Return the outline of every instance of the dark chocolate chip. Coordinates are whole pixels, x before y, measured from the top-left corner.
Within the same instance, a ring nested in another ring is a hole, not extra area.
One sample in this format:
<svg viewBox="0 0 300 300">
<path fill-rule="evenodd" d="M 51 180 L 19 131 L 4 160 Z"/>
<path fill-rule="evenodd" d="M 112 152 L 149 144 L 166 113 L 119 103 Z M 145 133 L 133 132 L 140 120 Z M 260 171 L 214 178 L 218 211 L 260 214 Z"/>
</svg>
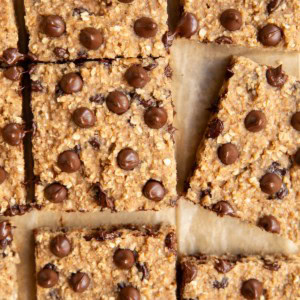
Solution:
<svg viewBox="0 0 300 300">
<path fill-rule="evenodd" d="M 128 270 L 132 268 L 132 267 L 135 263 L 135 258 L 134 254 L 131 250 L 127 249 L 118 249 L 115 253 L 113 258 L 114 262 L 118 268 L 125 270 Z"/>
<path fill-rule="evenodd" d="M 233 163 L 237 160 L 239 156 L 239 152 L 236 146 L 237 145 L 235 145 L 231 143 L 226 143 L 228 144 L 224 144 L 218 148 L 218 156 L 222 163 L 226 165 L 234 164 Z"/>
<path fill-rule="evenodd" d="M 94 197 L 95 199 L 99 204 L 102 208 L 108 208 L 112 210 L 115 208 L 114 203 L 114 199 L 110 197 L 108 197 L 104 191 L 102 189 L 99 183 L 97 183 L 92 186 L 92 189 L 94 193 Z"/>
<path fill-rule="evenodd" d="M 235 212 L 231 205 L 226 201 L 222 200 L 216 203 L 212 206 L 212 210 L 220 216 L 228 215 L 231 216 L 235 216 Z"/>
<path fill-rule="evenodd" d="M 197 273 L 197 268 L 192 262 L 186 261 L 181 264 L 182 276 L 182 280 L 184 285 L 193 281 L 196 277 L 198 272 Z"/>
<path fill-rule="evenodd" d="M 84 235 L 84 239 L 87 241 L 92 241 L 90 240 L 94 239 L 97 241 L 99 241 L 112 240 L 121 236 L 122 234 L 121 232 L 113 231 L 111 232 L 103 230 L 99 229 L 101 230 L 99 230 L 91 235 L 85 236 Z"/>
<path fill-rule="evenodd" d="M 285 183 L 283 183 L 281 189 L 275 194 L 276 198 L 280 199 L 281 200 L 286 196 L 287 196 L 289 192 Z"/>
<path fill-rule="evenodd" d="M 263 294 L 263 284 L 259 281 L 255 279 L 250 279 L 248 280 L 243 282 L 242 285 L 241 290 L 241 294 L 247 299 L 260 299 L 260 298 Z"/>
<path fill-rule="evenodd" d="M 223 259 L 218 259 L 214 266 L 216 270 L 220 273 L 224 273 L 223 274 L 227 273 L 233 269 L 234 265 L 233 263 L 227 260 Z"/>
<path fill-rule="evenodd" d="M 224 128 L 223 122 L 219 119 L 217 117 L 209 122 L 207 131 L 206 136 L 208 138 L 212 138 L 214 139 L 218 137 L 222 132 Z"/>
<path fill-rule="evenodd" d="M 127 69 L 124 76 L 129 85 L 135 88 L 142 88 L 148 83 L 150 79 L 147 73 L 147 72 L 142 66 L 138 65 L 133 65 Z"/>
<path fill-rule="evenodd" d="M 64 20 L 59 16 L 57 15 L 47 15 L 49 16 L 44 16 L 41 23 L 41 31 L 50 37 L 59 37 L 63 35 L 65 33 L 66 27 Z"/>
<path fill-rule="evenodd" d="M 53 51 L 56 56 L 57 57 L 61 59 L 67 59 L 69 55 L 69 54 L 68 50 L 63 48 L 57 47 L 53 49 Z"/>
<path fill-rule="evenodd" d="M 273 173 L 267 173 L 261 178 L 260 183 L 261 190 L 265 193 L 271 195 L 277 193 L 280 189 L 282 185 L 282 181 L 280 177 L 277 175 Z"/>
<path fill-rule="evenodd" d="M 147 109 L 144 115 L 144 120 L 145 122 L 148 126 L 149 127 L 153 129 L 159 129 L 163 127 L 166 124 L 168 117 L 167 113 L 165 109 L 161 107 L 151 107 Z"/>
<path fill-rule="evenodd" d="M 262 227 L 264 229 L 269 232 L 274 233 L 280 233 L 280 224 L 278 220 L 273 216 L 269 215 L 266 215 L 264 216 L 258 220 L 258 226 Z"/>
<path fill-rule="evenodd" d="M 94 126 L 96 121 L 96 117 L 93 111 L 92 112 L 89 108 L 83 107 L 79 107 L 73 112 L 72 117 L 73 120 L 75 124 L 81 128 L 89 128 Z"/>
<path fill-rule="evenodd" d="M 263 112 L 256 110 L 252 110 L 252 111 L 248 113 L 244 121 L 245 126 L 248 131 L 253 132 L 258 132 L 266 128 L 267 120 L 265 115 Z"/>
<path fill-rule="evenodd" d="M 227 277 L 223 277 L 221 281 L 217 281 L 216 279 L 213 283 L 213 287 L 217 289 L 225 289 L 228 285 L 228 279 Z"/>
<path fill-rule="evenodd" d="M 57 272 L 49 268 L 42 268 L 37 275 L 37 284 L 44 288 L 51 288 L 55 286 L 58 282 L 59 278 L 59 276 Z"/>
<path fill-rule="evenodd" d="M 176 234 L 173 232 L 171 232 L 167 234 L 165 240 L 165 244 L 167 248 L 173 252 L 176 252 L 176 247 L 177 249 L 176 245 L 177 243 Z"/>
<path fill-rule="evenodd" d="M 154 20 L 148 17 L 143 17 L 135 21 L 134 26 L 134 30 L 137 36 L 145 38 L 150 38 L 154 37 L 157 33 L 158 29 L 158 25 L 156 24 Z"/>
<path fill-rule="evenodd" d="M 145 185 L 143 188 L 143 195 L 147 198 L 153 201 L 157 202 L 161 201 L 164 197 L 166 193 L 166 191 L 163 185 L 159 182 L 155 180 L 149 180 Z"/>
<path fill-rule="evenodd" d="M 189 38 L 197 32 L 199 28 L 199 24 L 196 16 L 192 13 L 185 12 L 182 16 L 176 28 L 176 33 L 181 37 Z"/>
<path fill-rule="evenodd" d="M 281 0 L 272 0 L 268 3 L 267 8 L 267 12 L 270 14 L 276 10 L 280 5 L 283 1 Z"/>
<path fill-rule="evenodd" d="M 298 131 L 300 131 L 300 112 L 295 112 L 297 113 L 294 113 L 291 119 L 291 124 L 294 129 Z"/>
<path fill-rule="evenodd" d="M 58 166 L 63 172 L 72 173 L 78 171 L 81 165 L 80 159 L 78 155 L 74 152 L 76 151 L 68 150 L 59 154 L 57 162 Z"/>
<path fill-rule="evenodd" d="M 139 165 L 139 157 L 137 152 L 130 148 L 124 148 L 118 153 L 117 160 L 119 167 L 124 170 L 132 170 Z"/>
<path fill-rule="evenodd" d="M 10 235 L 11 235 L 12 231 L 11 228 L 11 224 L 7 221 L 2 221 L 0 224 L 0 240 L 4 240 L 5 239 Z"/>
<path fill-rule="evenodd" d="M 271 86 L 280 88 L 284 85 L 288 78 L 288 76 L 284 73 L 282 69 L 282 65 L 281 65 L 276 68 L 273 68 L 269 67 L 266 72 L 266 75 L 267 81 Z"/>
<path fill-rule="evenodd" d="M 300 165 L 300 149 L 298 149 L 294 157 L 295 163 L 298 165 Z"/>
<path fill-rule="evenodd" d="M 74 73 L 69 73 L 64 75 L 61 80 L 59 84 L 61 88 L 66 94 L 70 94 L 78 92 L 82 90 L 83 85 L 83 81 L 81 77 L 78 73 L 76 73 L 72 72 Z"/>
<path fill-rule="evenodd" d="M 141 280 L 143 281 L 145 278 L 146 280 L 149 279 L 149 271 L 147 266 L 146 263 L 142 264 L 143 263 L 137 263 L 136 266 L 139 272 L 142 273 L 142 276 Z"/>
<path fill-rule="evenodd" d="M 5 50 L 4 49 L 1 59 L 2 61 L 7 64 L 10 65 L 16 64 L 18 62 L 22 60 L 24 60 L 25 56 L 17 51 L 19 50 L 15 48 L 9 48 Z"/>
<path fill-rule="evenodd" d="M 215 40 L 216 43 L 219 44 L 232 44 L 233 42 L 232 38 L 230 37 L 225 36 L 221 36 L 216 39 Z"/>
<path fill-rule="evenodd" d="M 16 146 L 20 145 L 24 136 L 24 131 L 22 125 L 15 123 L 9 123 L 11 124 L 7 124 L 2 130 L 2 135 L 5 142 L 12 146 Z"/>
<path fill-rule="evenodd" d="M 0 167 L 0 184 L 2 184 L 6 179 L 8 175 L 4 168 L 2 167 Z"/>
<path fill-rule="evenodd" d="M 268 24 L 259 30 L 258 35 L 258 40 L 265 46 L 276 46 L 279 44 L 283 37 L 283 34 L 281 28 L 273 24 Z"/>
<path fill-rule="evenodd" d="M 44 88 L 42 84 L 41 81 L 37 80 L 38 81 L 31 81 L 31 90 L 34 92 L 41 92 L 45 89 Z"/>
<path fill-rule="evenodd" d="M 240 12 L 238 10 L 234 9 L 227 9 L 222 13 L 220 17 L 220 21 L 223 27 L 226 29 L 230 31 L 234 31 L 239 30 L 242 26 L 243 22 L 242 21 L 242 16 Z"/>
<path fill-rule="evenodd" d="M 46 199 L 54 203 L 60 203 L 64 201 L 67 197 L 68 192 L 66 187 L 58 183 L 52 183 L 45 188 L 44 192 Z"/>
<path fill-rule="evenodd" d="M 141 296 L 139 290 L 131 286 L 128 286 L 121 289 L 119 295 L 120 300 L 140 300 L 141 298 Z"/>
<path fill-rule="evenodd" d="M 129 109 L 130 105 L 130 103 L 127 96 L 122 92 L 118 91 L 112 91 L 114 92 L 110 92 L 106 99 L 106 103 L 107 107 L 110 111 L 119 115 L 123 114 L 124 113 Z"/>
<path fill-rule="evenodd" d="M 81 44 L 86 48 L 90 50 L 96 50 L 102 45 L 104 40 L 102 32 L 98 29 L 92 27 L 88 27 L 81 30 L 79 38 Z"/>
<path fill-rule="evenodd" d="M 23 71 L 24 71 L 22 67 L 18 66 L 12 66 L 14 67 L 10 67 L 4 70 L 3 75 L 8 79 L 14 81 L 19 81 L 21 78 Z"/>
<path fill-rule="evenodd" d="M 89 287 L 90 283 L 90 280 L 89 275 L 83 272 L 72 273 L 70 280 L 70 284 L 73 290 L 78 293 L 82 293 Z"/>
<path fill-rule="evenodd" d="M 51 252 L 55 255 L 60 258 L 62 258 L 69 255 L 71 251 L 71 244 L 69 240 L 66 235 L 62 234 L 58 235 L 51 240 L 50 247 Z"/>
<path fill-rule="evenodd" d="M 105 99 L 104 95 L 100 94 L 96 94 L 96 95 L 90 97 L 89 100 L 90 102 L 98 104 L 103 104 L 105 100 Z"/>
<path fill-rule="evenodd" d="M 101 143 L 100 142 L 98 138 L 96 137 L 94 137 L 89 140 L 89 144 L 96 150 L 99 150 L 100 148 Z"/>
</svg>

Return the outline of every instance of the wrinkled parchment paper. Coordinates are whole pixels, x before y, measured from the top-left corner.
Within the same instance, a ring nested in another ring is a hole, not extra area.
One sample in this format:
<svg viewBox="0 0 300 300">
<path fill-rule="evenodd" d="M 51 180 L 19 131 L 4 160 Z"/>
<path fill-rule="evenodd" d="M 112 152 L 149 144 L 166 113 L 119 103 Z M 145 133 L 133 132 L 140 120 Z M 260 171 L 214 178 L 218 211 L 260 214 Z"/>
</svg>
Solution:
<svg viewBox="0 0 300 300">
<path fill-rule="evenodd" d="M 60 226 L 75 227 L 85 226 L 90 227 L 96 227 L 105 224 L 140 223 L 155 224 L 163 221 L 174 224 L 177 219 L 180 254 L 191 254 L 199 252 L 220 254 L 227 252 L 244 254 L 255 253 L 272 253 L 276 252 L 293 253 L 298 250 L 291 242 L 246 224 L 242 224 L 239 220 L 227 217 L 219 218 L 214 214 L 186 201 L 181 198 L 177 211 L 172 209 L 156 213 L 155 212 L 117 213 L 113 214 L 109 213 L 49 213 L 34 211 L 24 216 L 11 218 L 11 222 L 16 226 L 15 237 L 21 259 L 21 263 L 18 269 L 19 289 L 19 300 L 35 300 L 35 292 L 34 245 L 32 230 L 39 227 L 46 226 L 55 228 Z M 204 130 L 209 114 L 206 109 L 218 94 L 230 55 L 245 55 L 261 63 L 275 65 L 282 63 L 286 72 L 299 77 L 299 54 L 286 54 L 243 49 L 209 45 L 203 45 L 185 40 L 177 40 L 172 47 L 173 91 L 177 114 L 175 124 L 178 129 L 176 139 L 179 187 L 180 191 L 194 161 L 195 153 Z M 178 14 L 175 10 L 179 6 L 175 0 L 170 0 L 169 10 L 172 14 L 171 23 L 174 23 Z M 17 9 L 20 13 L 23 9 L 22 0 L 15 0 Z M 21 41 L 20 45 L 24 50 L 25 41 Z"/>
</svg>

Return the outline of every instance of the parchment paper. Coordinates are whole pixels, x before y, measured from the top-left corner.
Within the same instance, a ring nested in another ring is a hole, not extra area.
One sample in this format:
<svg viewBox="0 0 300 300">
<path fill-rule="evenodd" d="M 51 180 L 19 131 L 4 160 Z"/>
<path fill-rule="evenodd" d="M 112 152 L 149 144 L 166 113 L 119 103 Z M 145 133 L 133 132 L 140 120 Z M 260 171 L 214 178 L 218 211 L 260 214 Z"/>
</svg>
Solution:
<svg viewBox="0 0 300 300">
<path fill-rule="evenodd" d="M 155 224 L 163 221 L 174 224 L 177 219 L 179 248 L 181 254 L 192 254 L 198 252 L 220 254 L 226 252 L 245 254 L 251 253 L 296 252 L 295 246 L 290 242 L 245 224 L 241 225 L 239 220 L 231 218 L 219 218 L 214 214 L 186 201 L 181 198 L 177 211 L 171 209 L 157 213 L 151 212 L 139 212 L 130 214 L 122 213 L 113 214 L 107 213 L 94 213 L 90 214 L 76 213 L 63 214 L 34 211 L 24 216 L 11 218 L 11 222 L 16 226 L 15 237 L 21 259 L 21 263 L 18 269 L 19 287 L 19 300 L 35 300 L 34 248 L 32 230 L 41 226 L 58 227 L 62 226 L 75 227 L 85 226 L 96 227 L 102 224 L 140 223 Z M 206 109 L 218 93 L 229 58 L 231 54 L 245 55 L 259 62 L 267 64 L 276 65 L 281 62 L 288 73 L 299 76 L 299 55 L 257 51 L 208 45 L 202 45 L 184 40 L 177 40 L 174 44 L 171 52 L 172 56 L 173 78 L 173 92 L 177 113 L 175 123 L 177 129 L 176 142 L 176 157 L 178 165 L 179 191 L 181 190 L 195 157 L 195 152 L 204 130 L 209 115 Z M 169 11 L 172 16 L 169 21 L 173 27 L 178 15 L 178 0 L 170 0 Z M 23 9 L 22 0 L 15 0 L 19 16 Z M 20 42 L 21 49 L 26 52 L 26 44 L 25 39 Z M 20 16 L 19 23 L 24 23 Z"/>
</svg>

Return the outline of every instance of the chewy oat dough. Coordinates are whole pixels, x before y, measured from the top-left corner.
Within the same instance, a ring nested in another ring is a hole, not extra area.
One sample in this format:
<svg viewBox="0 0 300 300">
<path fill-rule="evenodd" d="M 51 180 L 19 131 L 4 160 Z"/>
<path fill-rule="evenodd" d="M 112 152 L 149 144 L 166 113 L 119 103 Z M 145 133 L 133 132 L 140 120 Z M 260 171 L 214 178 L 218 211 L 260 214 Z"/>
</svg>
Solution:
<svg viewBox="0 0 300 300">
<path fill-rule="evenodd" d="M 172 104 L 170 85 L 171 71 L 166 58 L 152 59 L 140 59 L 134 58 L 111 61 L 89 62 L 83 64 L 37 65 L 31 70 L 32 88 L 32 106 L 36 130 L 33 140 L 34 172 L 38 179 L 36 187 L 36 196 L 37 204 L 48 210 L 67 211 L 98 211 L 102 210 L 121 211 L 158 210 L 174 206 L 176 202 L 176 172 L 173 137 L 174 129 L 172 125 L 174 112 Z"/>
<path fill-rule="evenodd" d="M 74 60 L 80 58 L 115 58 L 119 56 L 125 57 L 152 56 L 157 57 L 167 55 L 161 38 L 167 31 L 167 0 L 107 0 L 103 1 L 97 0 L 53 0 L 49 1 L 41 0 L 25 0 L 26 17 L 25 17 L 30 39 L 29 50 L 41 61 Z"/>
<path fill-rule="evenodd" d="M 0 69 L 0 82 L 1 86 L 0 93 L 0 108 L 1 106 L 0 123 L 1 132 L 0 137 L 0 185 L 1 189 L 0 194 L 0 214 L 8 213 L 9 215 L 11 209 L 18 209 L 18 207 L 23 206 L 26 202 L 24 183 L 24 169 L 23 146 L 23 140 L 24 134 L 22 116 L 22 99 L 20 93 L 20 80 L 23 70 L 19 67 L 11 67 L 4 69 Z"/>
<path fill-rule="evenodd" d="M 186 300 L 209 300 L 213 299 L 224 300 L 263 299 L 267 300 L 296 299 L 300 298 L 300 261 L 299 257 L 268 256 L 264 257 L 254 256 L 244 257 L 222 256 L 223 257 L 209 256 L 186 257 L 182 258 L 181 263 L 182 280 L 181 299 Z"/>
<path fill-rule="evenodd" d="M 18 289 L 17 276 L 17 265 L 21 262 L 17 253 L 15 245 L 13 241 L 12 225 L 7 221 L 1 221 L 0 224 L 0 268 L 1 272 L 0 281 L 1 291 L 0 296 L 0 300 L 17 300 Z"/>
<path fill-rule="evenodd" d="M 249 47 L 256 47 L 273 48 L 279 50 L 300 51 L 300 4 L 299 0 L 249 0 L 245 1 L 237 0 L 208 0 L 204 1 L 192 0 L 181 0 L 184 8 L 184 13 L 178 27 L 178 31 L 179 35 L 206 43 L 213 42 L 220 44 L 231 44 Z"/>
<path fill-rule="evenodd" d="M 284 73 L 281 66 L 274 68 L 260 65 L 244 57 L 233 58 L 227 73 L 227 77 L 222 88 L 217 102 L 212 105 L 211 109 L 213 113 L 209 123 L 202 143 L 198 151 L 197 165 L 190 182 L 190 187 L 187 193 L 187 198 L 215 212 L 221 216 L 225 215 L 234 216 L 258 226 L 272 233 L 279 234 L 296 242 L 299 241 L 300 197 L 300 189 L 299 185 L 300 173 L 300 82 L 295 78 Z"/>
<path fill-rule="evenodd" d="M 130 299 L 169 300 L 176 299 L 176 244 L 175 229 L 169 225 L 149 226 L 137 226 L 128 225 L 128 226 L 93 229 L 59 230 L 39 229 L 35 231 L 35 253 L 37 278 L 37 300 L 66 299 L 97 299 L 105 300 L 116 299 L 123 300 Z"/>
</svg>

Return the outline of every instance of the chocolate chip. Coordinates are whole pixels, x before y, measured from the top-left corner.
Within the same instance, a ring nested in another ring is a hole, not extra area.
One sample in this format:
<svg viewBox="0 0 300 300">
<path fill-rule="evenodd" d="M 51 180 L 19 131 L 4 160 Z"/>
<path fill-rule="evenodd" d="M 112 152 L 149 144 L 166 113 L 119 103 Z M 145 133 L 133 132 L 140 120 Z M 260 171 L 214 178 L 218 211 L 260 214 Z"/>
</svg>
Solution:
<svg viewBox="0 0 300 300">
<path fill-rule="evenodd" d="M 271 68 L 270 66 L 266 72 L 266 74 L 267 82 L 272 86 L 281 88 L 285 83 L 287 81 L 288 77 L 282 70 L 282 65 L 281 65 L 276 68 Z"/>
<path fill-rule="evenodd" d="M 15 48 L 9 48 L 4 51 L 3 52 L 1 59 L 3 62 L 9 65 L 13 65 L 22 60 L 24 60 L 25 56 L 17 51 L 19 50 Z"/>
<path fill-rule="evenodd" d="M 140 300 L 141 298 L 141 296 L 139 290 L 131 286 L 128 286 L 121 289 L 119 295 L 120 300 Z"/>
<path fill-rule="evenodd" d="M 242 16 L 240 12 L 238 10 L 234 9 L 227 9 L 221 14 L 220 18 L 220 22 L 222 26 L 226 29 L 230 31 L 234 31 L 239 30 L 242 26 Z"/>
<path fill-rule="evenodd" d="M 267 8 L 267 10 L 269 14 L 270 14 L 276 10 L 280 5 L 282 2 L 282 0 L 272 0 L 268 3 Z"/>
<path fill-rule="evenodd" d="M 86 48 L 90 50 L 97 50 L 103 43 L 103 35 L 101 31 L 95 28 L 91 27 L 87 27 L 87 28 L 82 29 L 79 36 L 80 43 Z"/>
<path fill-rule="evenodd" d="M 185 12 L 182 16 L 176 28 L 176 33 L 181 37 L 189 38 L 197 32 L 199 28 L 199 24 L 196 16 L 192 13 Z"/>
<path fill-rule="evenodd" d="M 59 276 L 57 272 L 49 268 L 42 268 L 37 275 L 37 284 L 44 288 L 51 288 L 55 286 L 58 282 Z"/>
<path fill-rule="evenodd" d="M 145 38 L 150 38 L 154 37 L 157 33 L 158 29 L 158 25 L 156 24 L 154 20 L 148 17 L 143 17 L 135 21 L 134 26 L 134 30 L 137 36 Z"/>
<path fill-rule="evenodd" d="M 46 187 L 44 191 L 45 197 L 48 200 L 54 203 L 62 203 L 67 197 L 68 192 L 65 186 L 62 185 L 58 183 L 52 183 Z"/>
<path fill-rule="evenodd" d="M 33 81 L 32 79 L 31 84 L 31 90 L 34 92 L 41 92 L 45 89 L 44 88 L 42 84 L 41 81 L 37 80 L 38 81 Z"/>
<path fill-rule="evenodd" d="M 3 75 L 8 79 L 14 81 L 19 81 L 21 78 L 23 71 L 24 71 L 22 67 L 16 66 L 12 66 L 14 67 L 10 67 L 4 70 Z"/>
<path fill-rule="evenodd" d="M 57 15 L 49 15 L 47 16 L 43 16 L 43 18 L 41 24 L 41 31 L 50 37 L 59 37 L 63 35 L 65 33 L 66 27 L 64 20 L 59 16 Z"/>
<path fill-rule="evenodd" d="M 61 234 L 59 235 L 58 235 L 51 240 L 50 247 L 51 252 L 58 257 L 62 258 L 70 254 L 71 250 L 71 244 L 66 235 Z"/>
<path fill-rule="evenodd" d="M 2 167 L 0 167 L 0 184 L 2 184 L 6 179 L 8 175 L 4 168 Z"/>
<path fill-rule="evenodd" d="M 73 112 L 72 117 L 73 120 L 75 124 L 81 128 L 89 128 L 94 126 L 96 121 L 95 113 L 88 108 L 84 107 L 79 107 Z"/>
<path fill-rule="evenodd" d="M 98 104 L 103 104 L 105 100 L 105 99 L 104 95 L 100 94 L 96 94 L 96 95 L 90 97 L 89 100 L 90 102 Z"/>
<path fill-rule="evenodd" d="M 116 238 L 121 237 L 122 233 L 120 232 L 114 231 L 108 232 L 110 231 L 101 230 L 101 229 L 91 235 L 85 236 L 84 235 L 84 239 L 87 241 L 91 241 L 92 239 L 96 239 L 94 240 L 99 241 L 112 240 Z"/>
<path fill-rule="evenodd" d="M 63 59 L 67 59 L 69 55 L 69 54 L 68 50 L 63 48 L 57 47 L 55 47 L 53 51 L 56 56 L 57 57 Z"/>
<path fill-rule="evenodd" d="M 283 37 L 283 34 L 281 28 L 273 24 L 268 24 L 259 30 L 258 35 L 258 40 L 265 46 L 276 46 L 279 44 Z"/>
<path fill-rule="evenodd" d="M 79 157 L 75 152 L 76 151 L 68 150 L 59 154 L 57 162 L 58 166 L 63 172 L 72 173 L 78 171 L 81 165 L 81 163 Z"/>
<path fill-rule="evenodd" d="M 256 110 L 252 110 L 252 111 L 248 113 L 244 121 L 245 126 L 248 131 L 253 132 L 258 132 L 266 128 L 267 120 L 265 115 L 263 112 Z"/>
<path fill-rule="evenodd" d="M 161 201 L 164 197 L 166 193 L 166 191 L 163 185 L 159 182 L 155 180 L 149 180 L 145 185 L 143 188 L 143 195 L 147 198 L 153 201 L 157 202 Z"/>
<path fill-rule="evenodd" d="M 78 92 L 82 90 L 83 85 L 83 81 L 80 75 L 76 73 L 72 72 L 74 73 L 69 73 L 64 75 L 61 80 L 59 84 L 61 88 L 66 94 L 70 94 Z"/>
<path fill-rule="evenodd" d="M 32 207 L 32 205 L 31 204 L 21 205 L 16 205 L 18 204 L 8 207 L 7 209 L 4 213 L 5 216 L 10 216 L 23 215 L 28 212 L 31 211 Z M 36 204 L 36 208 L 39 208 L 38 204 L 37 206 Z"/>
<path fill-rule="evenodd" d="M 233 163 L 237 160 L 239 156 L 239 152 L 236 146 L 237 145 L 235 145 L 231 143 L 226 143 L 228 144 L 224 144 L 218 148 L 218 156 L 222 163 L 226 165 L 234 164 Z"/>
<path fill-rule="evenodd" d="M 270 195 L 277 193 L 280 189 L 282 185 L 282 181 L 280 177 L 278 175 L 271 173 L 267 173 L 261 178 L 260 183 L 260 187 L 263 192 Z"/>
<path fill-rule="evenodd" d="M 188 261 L 181 263 L 182 276 L 182 280 L 184 285 L 189 283 L 193 281 L 197 276 L 198 270 L 197 272 L 197 267 L 192 263 Z"/>
<path fill-rule="evenodd" d="M 233 269 L 234 265 L 233 263 L 227 260 L 222 259 L 218 259 L 214 266 L 216 270 L 220 273 L 224 274 L 227 273 Z"/>
<path fill-rule="evenodd" d="M 176 247 L 177 249 L 176 245 L 177 243 L 176 234 L 173 232 L 171 232 L 167 234 L 165 240 L 165 244 L 167 248 L 173 252 L 176 252 Z"/>
<path fill-rule="evenodd" d="M 137 263 L 136 266 L 139 272 L 143 274 L 142 275 L 141 281 L 143 281 L 145 278 L 146 280 L 149 279 L 149 271 L 147 266 L 146 263 L 142 264 L 143 263 Z"/>
<path fill-rule="evenodd" d="M 138 65 L 133 65 L 127 69 L 124 76 L 129 85 L 135 88 L 142 88 L 148 83 L 150 79 L 147 73 L 147 72 L 142 66 Z"/>
<path fill-rule="evenodd" d="M 5 142 L 12 146 L 17 146 L 21 143 L 24 136 L 24 131 L 22 125 L 15 123 L 9 123 L 11 124 L 7 124 L 2 130 L 2 135 Z"/>
<path fill-rule="evenodd" d="M 211 120 L 209 124 L 208 123 L 208 127 L 206 135 L 207 138 L 212 138 L 214 139 L 218 137 L 222 132 L 224 128 L 223 122 L 220 119 L 216 118 L 212 120 Z"/>
<path fill-rule="evenodd" d="M 278 199 L 282 200 L 285 196 L 287 196 L 289 192 L 285 183 L 283 183 L 281 188 L 275 195 Z"/>
<path fill-rule="evenodd" d="M 280 224 L 278 220 L 273 216 L 269 215 L 266 215 L 264 216 L 258 220 L 258 226 L 262 227 L 264 229 L 269 232 L 274 233 L 280 233 Z"/>
<path fill-rule="evenodd" d="M 114 199 L 110 197 L 108 197 L 104 191 L 102 189 L 99 183 L 95 183 L 97 184 L 93 184 L 92 189 L 94 193 L 94 197 L 95 199 L 99 204 L 102 208 L 108 208 L 112 210 L 114 209 Z"/>
<path fill-rule="evenodd" d="M 221 36 L 216 39 L 215 40 L 216 43 L 219 44 L 232 44 L 233 42 L 232 38 L 230 37 L 225 36 Z"/>
<path fill-rule="evenodd" d="M 231 205 L 226 201 L 222 200 L 214 204 L 213 205 L 211 209 L 220 216 L 228 215 L 231 216 L 235 216 L 235 212 Z"/>
<path fill-rule="evenodd" d="M 168 117 L 167 113 L 165 109 L 161 107 L 151 107 L 147 109 L 144 115 L 144 120 L 145 122 L 148 126 L 149 127 L 153 129 L 159 129 L 163 127 L 166 124 Z"/>
<path fill-rule="evenodd" d="M 124 170 L 132 170 L 139 165 L 139 157 L 137 152 L 130 148 L 124 148 L 118 153 L 117 160 L 119 167 Z"/>
<path fill-rule="evenodd" d="M 118 268 L 125 270 L 127 270 L 131 269 L 135 262 L 135 259 L 134 254 L 131 250 L 127 249 L 118 249 L 115 253 L 113 258 L 114 262 Z"/>
<path fill-rule="evenodd" d="M 93 137 L 95 138 L 91 138 L 89 141 L 89 143 L 95 150 L 99 150 L 100 149 L 100 145 L 101 145 L 99 140 L 97 139 L 99 138 Z"/>
<path fill-rule="evenodd" d="M 122 92 L 118 91 L 113 91 L 112 93 L 111 91 L 106 99 L 106 103 L 107 107 L 110 111 L 119 115 L 123 114 L 124 113 L 129 109 L 130 105 L 130 103 L 127 96 Z"/>
<path fill-rule="evenodd" d="M 255 279 L 250 279 L 248 280 L 243 282 L 242 285 L 241 290 L 241 294 L 247 299 L 260 299 L 263 293 L 263 284 L 259 281 Z"/>
<path fill-rule="evenodd" d="M 4 240 L 6 238 L 10 235 L 11 235 L 11 226 L 9 222 L 7 221 L 2 221 L 0 224 L 0 240 Z"/>
<path fill-rule="evenodd" d="M 225 289 L 228 285 L 228 279 L 227 277 L 223 277 L 221 281 L 217 281 L 216 279 L 213 283 L 213 287 L 217 289 Z"/>
<path fill-rule="evenodd" d="M 274 262 L 268 260 L 264 260 L 264 266 L 263 266 L 264 268 L 269 270 L 272 271 L 278 271 L 280 268 L 281 267 L 278 262 L 274 261 Z"/>
<path fill-rule="evenodd" d="M 300 131 L 300 112 L 295 112 L 297 113 L 294 113 L 291 119 L 291 124 L 294 129 L 298 131 Z"/>
<path fill-rule="evenodd" d="M 78 271 L 77 273 L 73 273 L 71 276 L 70 280 L 70 284 L 73 290 L 78 293 L 82 293 L 89 287 L 90 283 L 90 279 L 87 273 L 81 272 Z"/>
</svg>

